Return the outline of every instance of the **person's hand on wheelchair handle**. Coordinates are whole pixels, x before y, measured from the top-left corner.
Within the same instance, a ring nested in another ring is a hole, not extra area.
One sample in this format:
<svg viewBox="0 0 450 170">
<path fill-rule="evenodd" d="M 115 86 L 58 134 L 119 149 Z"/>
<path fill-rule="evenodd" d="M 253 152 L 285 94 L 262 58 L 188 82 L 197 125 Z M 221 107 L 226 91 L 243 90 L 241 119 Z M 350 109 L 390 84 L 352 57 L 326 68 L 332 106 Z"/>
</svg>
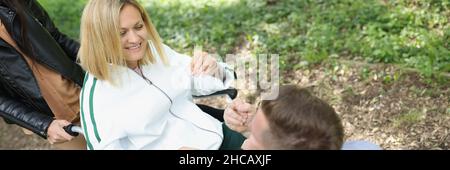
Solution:
<svg viewBox="0 0 450 170">
<path fill-rule="evenodd" d="M 73 139 L 74 137 L 65 132 L 64 127 L 70 124 L 71 123 L 65 120 L 53 120 L 48 129 L 47 134 L 47 140 L 48 140 L 50 144 L 61 143 L 69 141 Z"/>
</svg>

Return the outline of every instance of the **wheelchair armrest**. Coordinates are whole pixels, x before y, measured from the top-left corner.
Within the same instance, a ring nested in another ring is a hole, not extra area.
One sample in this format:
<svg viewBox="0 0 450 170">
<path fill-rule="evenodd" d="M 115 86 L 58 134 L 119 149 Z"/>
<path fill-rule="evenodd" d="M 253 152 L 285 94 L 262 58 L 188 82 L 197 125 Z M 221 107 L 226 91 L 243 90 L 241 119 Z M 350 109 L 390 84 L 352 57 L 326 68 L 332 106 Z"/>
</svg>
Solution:
<svg viewBox="0 0 450 170">
<path fill-rule="evenodd" d="M 231 88 L 223 90 L 207 95 L 199 96 L 192 96 L 195 98 L 200 98 L 216 96 L 224 95 L 228 95 L 231 99 L 235 99 L 237 97 L 238 93 L 238 91 L 234 88 Z"/>
<path fill-rule="evenodd" d="M 228 95 L 232 101 L 234 99 L 237 97 L 238 93 L 237 89 L 233 88 L 228 88 L 230 89 L 227 89 L 219 91 L 216 92 L 208 95 L 196 96 L 192 96 L 195 98 L 202 98 L 216 96 Z M 233 75 L 235 80 L 237 79 L 237 75 L 235 71 L 233 71 Z"/>
</svg>

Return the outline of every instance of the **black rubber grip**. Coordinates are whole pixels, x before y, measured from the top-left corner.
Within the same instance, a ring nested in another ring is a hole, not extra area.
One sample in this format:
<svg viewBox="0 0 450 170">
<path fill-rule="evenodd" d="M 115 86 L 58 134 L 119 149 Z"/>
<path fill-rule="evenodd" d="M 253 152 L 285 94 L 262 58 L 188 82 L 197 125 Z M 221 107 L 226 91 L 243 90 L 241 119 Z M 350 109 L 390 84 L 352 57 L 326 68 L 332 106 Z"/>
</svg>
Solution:
<svg viewBox="0 0 450 170">
<path fill-rule="evenodd" d="M 66 131 L 66 132 L 72 136 L 77 136 L 80 134 L 77 132 L 72 131 L 72 127 L 75 125 L 71 124 L 62 128 Z"/>
</svg>

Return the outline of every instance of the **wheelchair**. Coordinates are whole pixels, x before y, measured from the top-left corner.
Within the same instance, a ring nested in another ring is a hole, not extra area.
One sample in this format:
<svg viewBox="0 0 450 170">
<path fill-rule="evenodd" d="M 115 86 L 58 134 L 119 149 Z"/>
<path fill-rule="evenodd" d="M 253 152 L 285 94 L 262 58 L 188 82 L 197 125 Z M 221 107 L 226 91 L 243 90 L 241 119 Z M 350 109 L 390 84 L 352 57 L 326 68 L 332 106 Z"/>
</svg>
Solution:
<svg viewBox="0 0 450 170">
<path fill-rule="evenodd" d="M 237 89 L 233 88 L 229 88 L 224 90 L 213 93 L 209 95 L 199 96 L 193 96 L 194 99 L 204 98 L 208 97 L 219 96 L 226 96 L 228 101 L 230 101 L 236 98 L 238 94 L 238 93 Z M 223 117 L 224 111 L 223 109 L 218 109 L 210 106 L 199 104 L 196 105 L 204 112 L 210 115 L 221 122 L 225 122 L 224 121 Z M 83 134 L 81 127 L 73 124 L 64 127 L 64 130 L 69 134 L 73 136 L 78 136 L 79 134 Z"/>
</svg>

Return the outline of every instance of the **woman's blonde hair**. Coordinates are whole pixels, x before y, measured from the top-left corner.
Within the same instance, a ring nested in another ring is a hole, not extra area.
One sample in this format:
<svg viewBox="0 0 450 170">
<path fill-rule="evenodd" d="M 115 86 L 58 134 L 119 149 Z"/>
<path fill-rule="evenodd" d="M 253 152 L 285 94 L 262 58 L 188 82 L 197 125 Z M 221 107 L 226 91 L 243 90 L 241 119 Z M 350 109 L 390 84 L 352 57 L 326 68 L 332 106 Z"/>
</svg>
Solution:
<svg viewBox="0 0 450 170">
<path fill-rule="evenodd" d="M 112 65 L 114 70 L 114 66 L 127 66 L 120 39 L 120 29 L 119 18 L 122 8 L 126 5 L 131 5 L 137 8 L 140 12 L 149 35 L 149 39 L 159 55 L 164 64 L 167 64 L 166 56 L 163 50 L 161 39 L 144 8 L 135 0 L 90 0 L 84 9 L 81 21 L 80 38 L 81 44 L 78 55 L 79 60 L 82 67 L 83 68 L 98 79 L 114 83 L 112 79 L 109 67 Z M 152 52 L 151 47 L 148 47 L 144 57 L 138 61 L 139 65 L 144 64 L 155 63 L 155 57 L 158 56 Z"/>
</svg>

